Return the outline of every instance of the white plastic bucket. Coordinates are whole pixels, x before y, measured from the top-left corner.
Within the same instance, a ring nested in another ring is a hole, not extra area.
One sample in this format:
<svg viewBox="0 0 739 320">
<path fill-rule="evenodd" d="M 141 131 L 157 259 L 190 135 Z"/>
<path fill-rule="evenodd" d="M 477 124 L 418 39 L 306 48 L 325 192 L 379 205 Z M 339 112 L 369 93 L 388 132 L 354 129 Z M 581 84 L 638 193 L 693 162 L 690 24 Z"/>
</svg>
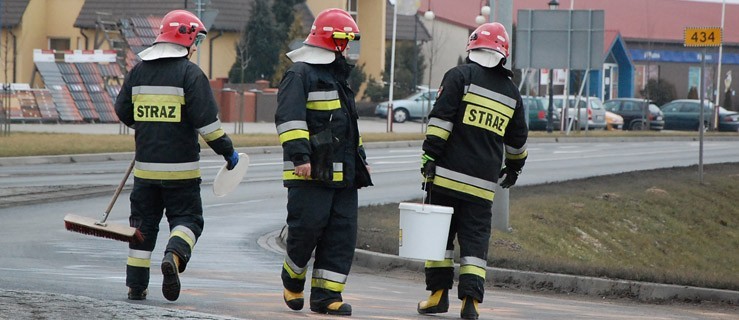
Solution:
<svg viewBox="0 0 739 320">
<path fill-rule="evenodd" d="M 445 256 L 448 234 L 454 209 L 450 207 L 417 203 L 409 203 L 401 202 L 399 205 L 400 212 L 399 235 L 399 256 L 408 258 L 439 261 L 444 260 Z"/>
</svg>

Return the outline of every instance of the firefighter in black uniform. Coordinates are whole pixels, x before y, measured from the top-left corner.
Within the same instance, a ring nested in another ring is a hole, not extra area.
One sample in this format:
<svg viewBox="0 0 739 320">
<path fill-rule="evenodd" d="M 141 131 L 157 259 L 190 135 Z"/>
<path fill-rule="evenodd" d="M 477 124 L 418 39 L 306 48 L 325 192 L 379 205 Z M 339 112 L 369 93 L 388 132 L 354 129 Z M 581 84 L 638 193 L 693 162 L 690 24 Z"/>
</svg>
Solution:
<svg viewBox="0 0 739 320">
<path fill-rule="evenodd" d="M 283 184 L 288 188 L 286 256 L 281 273 L 284 288 L 283 297 L 288 307 L 294 310 L 302 310 L 304 302 L 303 292 L 309 260 L 315 248 L 315 257 L 311 281 L 310 308 L 313 312 L 337 315 L 351 315 L 351 306 L 342 300 L 342 294 L 351 266 L 356 243 L 357 225 L 357 189 L 371 185 L 369 170 L 357 125 L 358 116 L 353 93 L 346 80 L 351 68 L 343 55 L 349 40 L 359 40 L 359 30 L 354 20 L 345 10 L 328 8 L 316 17 L 304 46 L 286 54 L 294 63 L 284 75 L 279 87 L 275 122 L 284 153 Z"/>
<path fill-rule="evenodd" d="M 127 262 L 126 284 L 129 289 L 128 298 L 132 300 L 142 300 L 146 298 L 150 274 L 151 255 L 155 245 L 160 222 L 165 212 L 169 224 L 170 234 L 161 265 L 163 276 L 162 293 L 170 302 L 178 299 L 180 291 L 179 273 L 184 271 L 203 228 L 202 206 L 200 192 L 199 146 L 198 135 L 217 153 L 225 157 L 229 171 L 238 163 L 238 157 L 230 139 L 222 129 L 218 114 L 218 108 L 207 78 L 201 69 L 189 59 L 205 37 L 206 29 L 196 16 L 186 10 L 174 10 L 165 15 L 154 45 L 138 54 L 143 61 L 129 71 L 115 104 L 116 113 L 122 122 L 135 130 L 136 158 L 134 170 L 134 185 L 130 198 L 131 206 L 130 225 L 139 229 L 146 240 L 140 244 L 130 244 Z"/>
<path fill-rule="evenodd" d="M 498 23 L 486 23 L 477 28 L 471 35 L 467 46 L 468 58 L 465 64 L 450 69 L 444 76 L 436 102 L 431 112 L 425 140 L 423 144 L 422 171 L 426 181 L 427 203 L 452 207 L 454 212 L 448 237 L 446 258 L 441 261 L 427 261 L 425 265 L 426 287 L 432 293 L 428 299 L 419 303 L 417 309 L 420 314 L 442 313 L 449 311 L 448 290 L 452 288 L 454 275 L 453 252 L 455 235 L 460 247 L 460 261 L 458 297 L 462 302 L 461 315 L 462 319 L 475 319 L 479 318 L 478 303 L 483 301 L 489 239 L 491 234 L 492 203 L 499 178 L 506 176 L 499 185 L 506 189 L 514 184 L 527 158 L 526 144 L 528 132 L 520 92 L 511 80 L 512 72 L 504 68 L 505 61 L 509 54 L 509 37 L 504 27 Z"/>
</svg>

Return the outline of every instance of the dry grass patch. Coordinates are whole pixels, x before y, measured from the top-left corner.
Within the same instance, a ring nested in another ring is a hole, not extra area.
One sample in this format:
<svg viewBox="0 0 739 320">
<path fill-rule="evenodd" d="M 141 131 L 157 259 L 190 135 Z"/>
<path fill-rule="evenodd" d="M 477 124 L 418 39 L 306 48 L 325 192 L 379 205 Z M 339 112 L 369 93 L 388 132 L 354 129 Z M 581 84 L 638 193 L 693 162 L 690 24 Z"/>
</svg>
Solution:
<svg viewBox="0 0 739 320">
<path fill-rule="evenodd" d="M 739 290 L 739 209 L 737 205 L 739 164 L 705 165 L 705 185 L 698 184 L 698 167 L 675 168 L 628 173 L 550 184 L 512 188 L 511 192 L 509 221 L 513 231 L 509 233 L 495 231 L 490 243 L 488 262 L 490 266 L 535 271 L 550 272 Z M 398 203 L 360 208 L 358 247 L 391 254 L 398 253 Z"/>
</svg>

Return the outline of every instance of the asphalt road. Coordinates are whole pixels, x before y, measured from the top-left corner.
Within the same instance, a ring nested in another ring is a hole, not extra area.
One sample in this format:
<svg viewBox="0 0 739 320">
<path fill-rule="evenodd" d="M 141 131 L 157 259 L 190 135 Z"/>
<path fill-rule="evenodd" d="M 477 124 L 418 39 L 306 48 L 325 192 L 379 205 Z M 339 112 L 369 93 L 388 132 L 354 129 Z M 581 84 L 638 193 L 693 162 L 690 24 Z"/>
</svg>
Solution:
<svg viewBox="0 0 739 320">
<path fill-rule="evenodd" d="M 118 160 L 36 165 L 0 165 L 0 190 L 31 188 L 66 183 L 64 190 L 81 184 L 102 190 L 99 196 L 62 199 L 48 203 L 37 202 L 0 209 L 0 287 L 0 319 L 16 319 L 15 315 L 34 315 L 41 319 L 89 318 L 110 319 L 171 318 L 214 319 L 233 317 L 248 319 L 295 319 L 324 317 L 306 311 L 294 312 L 287 309 L 282 301 L 279 273 L 283 257 L 277 236 L 285 218 L 285 192 L 280 182 L 269 173 L 279 168 L 279 154 L 252 154 L 252 165 L 246 181 L 234 193 L 222 198 L 214 197 L 208 188 L 207 177 L 202 192 L 206 214 L 206 230 L 196 247 L 193 259 L 182 277 L 183 291 L 179 301 L 172 303 L 162 298 L 160 291 L 161 275 L 157 273 L 159 256 L 154 255 L 149 300 L 130 303 L 125 298 L 124 272 L 127 249 L 124 243 L 70 233 L 62 228 L 64 213 L 74 213 L 97 216 L 107 204 L 110 192 L 122 174 L 127 154 Z M 738 319 L 739 313 L 735 307 L 709 303 L 699 304 L 668 303 L 662 304 L 637 303 L 631 300 L 593 296 L 541 293 L 500 288 L 491 285 L 481 306 L 481 319 Z M 653 157 L 666 166 L 697 163 L 696 142 L 674 142 L 654 151 L 658 144 L 597 142 L 586 144 L 530 144 L 532 159 L 519 183 L 528 184 L 573 179 L 595 170 L 616 171 L 649 169 L 643 157 Z M 429 319 L 415 313 L 415 304 L 425 296 L 422 274 L 384 260 L 383 268 L 365 267 L 363 261 L 356 261 L 343 297 L 355 308 L 354 319 Z M 411 147 L 370 149 L 370 161 L 374 168 L 376 187 L 360 191 L 362 204 L 399 201 L 419 196 L 416 180 L 419 148 Z M 707 144 L 707 163 L 739 159 L 739 141 Z M 112 212 L 111 223 L 127 223 L 127 192 Z M 204 176 L 212 177 L 223 161 L 215 157 L 203 157 Z M 450 312 L 437 318 L 458 318 L 459 303 L 453 299 Z M 162 231 L 157 248 L 164 248 L 165 235 Z M 40 180 L 30 179 L 42 175 Z"/>
</svg>

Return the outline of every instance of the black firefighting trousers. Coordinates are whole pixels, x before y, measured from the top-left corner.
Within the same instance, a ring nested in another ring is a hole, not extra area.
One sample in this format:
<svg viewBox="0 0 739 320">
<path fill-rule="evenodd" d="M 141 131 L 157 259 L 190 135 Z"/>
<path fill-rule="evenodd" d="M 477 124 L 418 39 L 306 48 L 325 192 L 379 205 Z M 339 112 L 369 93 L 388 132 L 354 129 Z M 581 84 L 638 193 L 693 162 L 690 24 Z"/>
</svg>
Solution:
<svg viewBox="0 0 739 320">
<path fill-rule="evenodd" d="M 148 288 L 150 270 L 151 254 L 155 247 L 161 219 L 165 213 L 170 229 L 169 239 L 164 253 L 173 252 L 180 258 L 179 271 L 184 271 L 189 260 L 195 243 L 202 233 L 204 223 L 200 189 L 201 178 L 183 181 L 159 181 L 155 183 L 150 180 L 135 178 L 132 192 L 130 196 L 131 212 L 129 219 L 130 225 L 140 230 L 144 238 L 143 244 L 129 244 L 129 255 L 127 265 L 126 287 L 138 289 Z"/>
<path fill-rule="evenodd" d="M 467 266 L 463 265 L 460 271 L 458 289 L 458 298 L 462 300 L 465 296 L 469 296 L 482 303 L 484 292 L 484 265 L 487 258 L 489 241 L 491 234 L 492 206 L 469 202 L 436 192 L 432 189 L 427 199 L 427 203 L 454 208 L 447 243 L 447 250 L 448 254 L 454 251 L 454 239 L 456 235 L 460 248 L 460 258 L 464 261 L 475 261 L 478 266 Z M 426 290 L 434 291 L 442 289 L 452 289 L 454 274 L 454 266 L 450 255 L 445 262 L 436 262 L 428 261 L 425 268 L 426 284 Z"/>
<path fill-rule="evenodd" d="M 357 209 L 358 201 L 356 188 L 292 187 L 288 189 L 287 217 L 288 233 L 286 244 L 287 257 L 281 276 L 285 288 L 294 292 L 303 292 L 306 278 L 307 265 L 315 248 L 315 259 L 313 266 L 310 301 L 312 307 L 321 307 L 337 301 L 342 301 L 341 293 L 351 268 L 357 238 Z"/>
</svg>

